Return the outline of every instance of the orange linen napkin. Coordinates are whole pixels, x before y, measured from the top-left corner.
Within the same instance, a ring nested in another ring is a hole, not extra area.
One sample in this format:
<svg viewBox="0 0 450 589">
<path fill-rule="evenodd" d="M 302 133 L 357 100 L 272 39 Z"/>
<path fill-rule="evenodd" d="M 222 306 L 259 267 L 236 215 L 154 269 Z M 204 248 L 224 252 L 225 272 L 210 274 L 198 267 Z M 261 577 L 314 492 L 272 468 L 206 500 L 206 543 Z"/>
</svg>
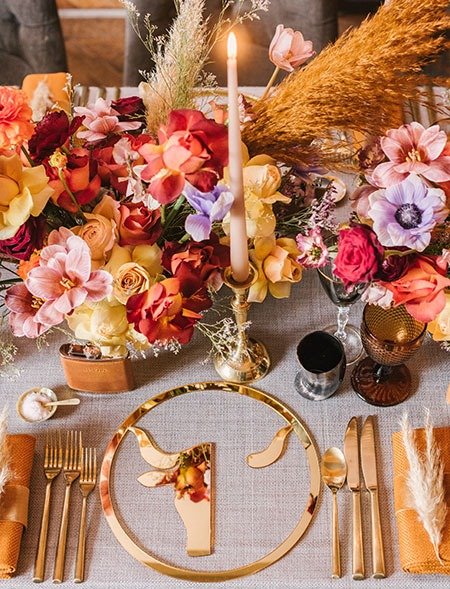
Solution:
<svg viewBox="0 0 450 589">
<path fill-rule="evenodd" d="M 13 511 L 20 512 L 14 504 L 18 497 L 26 498 L 27 491 L 22 487 L 29 488 L 35 444 L 35 437 L 25 434 L 15 434 L 6 437 L 10 452 L 10 468 L 12 472 L 12 479 L 7 483 L 4 493 L 0 499 L 0 579 L 10 579 L 16 570 L 24 524 L 17 521 L 8 521 L 7 517 L 15 518 Z M 8 497 L 9 510 L 5 510 Z M 9 517 L 4 511 L 9 511 Z"/>
<path fill-rule="evenodd" d="M 43 82 L 47 86 L 50 96 L 50 100 L 58 105 L 59 108 L 69 113 L 71 110 L 70 99 L 66 89 L 67 85 L 67 78 L 68 74 L 64 72 L 59 72 L 57 73 L 36 73 L 27 75 L 22 82 L 22 88 L 27 96 L 29 101 L 32 102 L 34 98 L 34 95 L 39 83 Z"/>
<path fill-rule="evenodd" d="M 417 574 L 450 574 L 450 509 L 448 513 L 440 547 L 440 554 L 444 562 L 442 565 L 437 558 L 429 537 L 419 520 L 415 511 L 412 507 L 406 483 L 406 479 L 409 468 L 409 463 L 404 449 L 401 432 L 394 432 L 393 437 L 394 494 L 395 511 L 399 538 L 400 559 L 402 568 L 405 572 Z M 434 428 L 435 443 L 439 446 L 444 464 L 446 495 L 447 503 L 450 508 L 450 428 Z M 425 450 L 425 438 L 423 429 L 414 429 L 416 444 L 420 450 Z"/>
</svg>

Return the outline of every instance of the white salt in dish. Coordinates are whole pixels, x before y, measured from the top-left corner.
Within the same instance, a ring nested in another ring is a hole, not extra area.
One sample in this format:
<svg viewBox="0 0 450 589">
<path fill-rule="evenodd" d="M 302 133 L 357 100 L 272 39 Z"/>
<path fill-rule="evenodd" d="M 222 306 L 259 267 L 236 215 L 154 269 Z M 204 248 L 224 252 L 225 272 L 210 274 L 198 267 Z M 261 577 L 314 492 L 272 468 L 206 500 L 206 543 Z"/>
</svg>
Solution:
<svg viewBox="0 0 450 589">
<path fill-rule="evenodd" d="M 34 387 L 21 394 L 16 405 L 17 411 L 20 417 L 25 421 L 29 423 L 38 423 L 46 420 L 53 416 L 58 406 L 47 407 L 43 406 L 48 402 L 57 401 L 57 397 L 54 391 L 45 387 Z"/>
</svg>

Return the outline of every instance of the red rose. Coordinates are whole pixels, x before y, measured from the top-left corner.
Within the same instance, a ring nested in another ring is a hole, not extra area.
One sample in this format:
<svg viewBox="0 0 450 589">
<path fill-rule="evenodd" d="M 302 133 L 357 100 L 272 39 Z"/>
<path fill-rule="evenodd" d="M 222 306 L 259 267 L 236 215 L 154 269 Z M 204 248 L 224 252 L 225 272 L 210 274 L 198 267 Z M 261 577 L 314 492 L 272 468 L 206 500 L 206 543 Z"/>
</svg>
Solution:
<svg viewBox="0 0 450 589">
<path fill-rule="evenodd" d="M 343 281 L 346 288 L 356 284 L 365 283 L 373 279 L 379 271 L 383 260 L 384 250 L 375 233 L 368 225 L 355 225 L 346 229 L 342 229 L 339 233 L 338 246 L 338 252 L 334 262 L 334 274 Z"/>
<path fill-rule="evenodd" d="M 415 259 L 415 254 L 408 254 L 403 256 L 399 255 L 390 255 L 384 260 L 376 277 L 378 279 L 389 282 L 394 281 L 402 277 L 407 271 Z"/>
<path fill-rule="evenodd" d="M 176 277 L 184 266 L 188 267 L 202 279 L 202 281 L 212 286 L 217 290 L 222 285 L 221 270 L 230 265 L 230 247 L 219 243 L 218 238 L 213 238 L 200 242 L 189 242 L 185 244 L 181 244 L 177 242 L 167 242 L 163 250 L 162 259 L 162 265 Z"/>
<path fill-rule="evenodd" d="M 44 233 L 45 221 L 42 216 L 36 217 L 31 216 L 19 229 L 12 238 L 5 240 L 0 240 L 0 253 L 8 257 L 20 260 L 29 260 L 34 250 L 41 249 L 44 239 Z"/>
<path fill-rule="evenodd" d="M 150 343 L 158 341 L 165 342 L 175 340 L 182 344 L 188 343 L 192 337 L 195 323 L 201 318 L 200 312 L 209 308 L 212 304 L 206 288 L 200 278 L 191 272 L 183 272 L 179 277 L 166 279 L 151 286 L 148 291 L 130 297 L 127 302 L 127 320 L 134 325 L 137 331 L 145 335 Z"/>
<path fill-rule="evenodd" d="M 62 173 L 64 177 L 65 183 L 75 197 L 78 204 L 81 205 L 87 204 L 97 197 L 101 186 L 101 180 L 97 172 L 97 167 L 90 151 L 84 148 L 75 148 L 69 154 L 65 165 L 62 169 Z M 50 179 L 49 184 L 55 191 L 51 198 L 59 206 L 70 212 L 75 213 L 78 209 L 70 196 L 67 192 L 65 186 L 59 177 L 57 168 L 52 167 L 46 162 L 44 162 L 47 174 Z"/>
<path fill-rule="evenodd" d="M 138 121 L 144 123 L 146 122 L 145 106 L 141 98 L 133 96 L 112 101 L 111 106 L 118 114 L 119 121 Z"/>
<path fill-rule="evenodd" d="M 75 133 L 82 123 L 83 117 L 74 117 L 70 123 L 67 113 L 63 111 L 54 111 L 49 113 L 37 124 L 34 134 L 30 140 L 28 146 L 30 155 L 34 162 L 39 164 L 52 155 L 56 149 L 64 145 L 71 135 Z"/>
<path fill-rule="evenodd" d="M 141 147 L 139 151 L 148 164 L 141 174 L 142 179 L 149 182 L 149 192 L 162 204 L 168 204 L 172 202 L 180 195 L 187 180 L 202 192 L 207 192 L 211 191 L 223 174 L 223 169 L 228 160 L 227 127 L 205 117 L 200 111 L 185 109 L 172 111 L 169 116 L 168 125 L 161 128 L 158 134 L 159 145 L 146 144 Z"/>
<path fill-rule="evenodd" d="M 119 244 L 123 246 L 125 245 L 154 244 L 158 239 L 162 232 L 162 228 L 159 210 L 150 210 L 141 203 L 128 203 L 121 205 L 119 209 L 120 217 L 119 231 L 120 239 Z"/>
<path fill-rule="evenodd" d="M 113 188 L 123 196 L 126 192 L 128 184 L 128 172 L 126 164 L 117 164 L 113 157 L 113 145 L 108 146 L 93 148 L 93 158 L 96 160 L 98 176 L 99 175 L 104 186 Z"/>
</svg>

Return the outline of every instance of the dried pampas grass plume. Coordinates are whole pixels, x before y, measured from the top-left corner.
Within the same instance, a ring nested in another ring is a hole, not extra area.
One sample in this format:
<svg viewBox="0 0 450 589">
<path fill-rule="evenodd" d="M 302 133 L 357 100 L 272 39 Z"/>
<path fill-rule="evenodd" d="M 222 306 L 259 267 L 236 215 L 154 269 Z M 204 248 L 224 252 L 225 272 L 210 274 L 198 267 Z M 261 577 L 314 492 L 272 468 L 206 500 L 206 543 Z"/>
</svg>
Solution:
<svg viewBox="0 0 450 589">
<path fill-rule="evenodd" d="M 2 494 L 6 484 L 9 480 L 11 475 L 9 465 L 9 450 L 7 446 L 6 436 L 7 432 L 7 416 L 6 405 L 0 414 L 0 498 Z"/>
<path fill-rule="evenodd" d="M 445 38 L 446 30 L 450 28 L 450 18 L 446 13 L 449 4 L 448 0 L 394 0 L 387 5 L 383 5 L 374 16 L 368 18 L 357 28 L 346 33 L 333 44 L 327 47 L 303 69 L 291 74 L 278 86 L 270 97 L 254 104 L 255 119 L 246 125 L 243 137 L 251 153 L 266 153 L 289 164 L 319 156 L 325 165 L 336 164 L 336 144 L 330 144 L 330 130 L 347 130 L 370 135 L 380 135 L 390 128 L 398 126 L 401 106 L 407 100 L 417 100 L 419 96 L 418 86 L 425 82 L 420 69 L 437 57 L 440 52 L 450 45 Z"/>
<path fill-rule="evenodd" d="M 445 498 L 444 477 L 444 467 L 440 450 L 436 445 L 429 410 L 425 410 L 425 452 L 420 453 L 415 442 L 414 433 L 410 425 L 407 414 L 402 417 L 401 425 L 404 445 L 409 464 L 409 470 L 407 476 L 407 485 L 413 504 L 411 505 L 415 510 L 419 519 L 428 535 L 438 560 L 443 563 L 439 550 L 447 514 L 447 507 Z"/>
</svg>

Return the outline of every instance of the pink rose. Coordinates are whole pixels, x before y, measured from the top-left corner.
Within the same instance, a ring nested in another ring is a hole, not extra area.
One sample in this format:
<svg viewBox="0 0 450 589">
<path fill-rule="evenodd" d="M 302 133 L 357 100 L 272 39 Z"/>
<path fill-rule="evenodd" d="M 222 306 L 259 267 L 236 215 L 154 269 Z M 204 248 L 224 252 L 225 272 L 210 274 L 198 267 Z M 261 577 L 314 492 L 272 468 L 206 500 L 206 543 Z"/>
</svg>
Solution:
<svg viewBox="0 0 450 589">
<path fill-rule="evenodd" d="M 444 309 L 446 302 L 444 289 L 450 287 L 450 279 L 446 275 L 448 266 L 446 262 L 432 256 L 417 255 L 415 260 L 411 264 L 407 272 L 397 280 L 389 283 L 381 283 L 393 293 L 393 298 L 396 305 L 405 305 L 409 314 L 417 320 L 426 323 L 432 321 Z"/>
<path fill-rule="evenodd" d="M 338 253 L 334 262 L 334 274 L 343 281 L 346 288 L 353 286 L 351 285 L 370 282 L 378 273 L 383 260 L 384 249 L 379 242 L 377 237 L 373 230 L 367 225 L 355 225 L 347 229 L 343 229 L 339 232 L 338 247 Z"/>
<path fill-rule="evenodd" d="M 313 46 L 311 41 L 305 41 L 302 33 L 298 31 L 294 31 L 290 28 L 285 28 L 283 24 L 279 24 L 269 47 L 269 57 L 274 65 L 286 71 L 291 72 L 296 68 L 304 63 L 314 55 Z"/>
<path fill-rule="evenodd" d="M 162 232 L 162 228 L 159 210 L 150 210 L 141 203 L 127 203 L 121 205 L 119 210 L 120 214 L 120 222 L 119 229 L 120 239 L 119 243 L 121 246 L 130 245 L 148 244 L 151 245 L 157 241 Z"/>
</svg>

